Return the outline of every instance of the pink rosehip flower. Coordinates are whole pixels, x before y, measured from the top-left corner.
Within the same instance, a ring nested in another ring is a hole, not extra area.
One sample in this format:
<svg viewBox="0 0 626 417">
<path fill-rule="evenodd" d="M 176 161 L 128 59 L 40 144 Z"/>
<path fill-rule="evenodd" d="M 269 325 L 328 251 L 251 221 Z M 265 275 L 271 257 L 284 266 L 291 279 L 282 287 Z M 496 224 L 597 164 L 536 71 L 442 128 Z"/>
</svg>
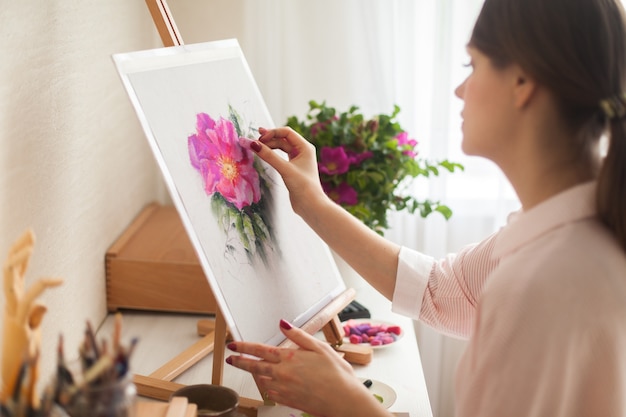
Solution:
<svg viewBox="0 0 626 417">
<path fill-rule="evenodd" d="M 253 165 L 254 155 L 252 151 L 244 148 L 240 145 L 238 136 L 232 122 L 223 118 L 214 121 L 207 113 L 197 113 L 196 134 L 188 136 L 188 146 L 191 165 L 199 171 L 204 181 L 205 190 L 208 195 L 218 193 L 240 210 L 243 208 L 259 201 L 261 197 L 259 176 Z"/>
<path fill-rule="evenodd" d="M 350 163 L 349 159 L 343 147 L 322 147 L 320 154 L 320 160 L 318 164 L 318 168 L 320 172 L 329 175 L 333 175 L 342 174 L 348 171 Z"/>
<path fill-rule="evenodd" d="M 346 150 L 346 152 L 350 165 L 358 165 L 362 163 L 364 161 L 373 157 L 374 155 L 372 151 L 367 151 L 360 153 L 355 152 L 351 150 Z"/>
<path fill-rule="evenodd" d="M 334 201 L 339 204 L 352 205 L 356 205 L 358 202 L 358 195 L 355 189 L 345 182 L 342 182 L 339 186 L 335 187 L 328 183 L 323 183 L 322 186 L 326 194 Z"/>
<path fill-rule="evenodd" d="M 314 123 L 311 127 L 311 136 L 315 136 L 320 132 L 324 131 L 328 122 L 316 122 L 318 123 Z"/>
<path fill-rule="evenodd" d="M 407 132 L 402 132 L 395 137 L 400 147 L 405 148 L 410 147 L 410 149 L 404 149 L 402 153 L 411 157 L 416 157 L 417 153 L 414 149 L 419 143 L 414 139 L 409 139 Z"/>
<path fill-rule="evenodd" d="M 333 116 L 332 118 L 324 121 L 318 122 L 315 123 L 311 125 L 311 136 L 315 136 L 319 133 L 324 131 L 327 130 L 327 126 L 334 120 L 338 120 L 338 116 Z"/>
</svg>

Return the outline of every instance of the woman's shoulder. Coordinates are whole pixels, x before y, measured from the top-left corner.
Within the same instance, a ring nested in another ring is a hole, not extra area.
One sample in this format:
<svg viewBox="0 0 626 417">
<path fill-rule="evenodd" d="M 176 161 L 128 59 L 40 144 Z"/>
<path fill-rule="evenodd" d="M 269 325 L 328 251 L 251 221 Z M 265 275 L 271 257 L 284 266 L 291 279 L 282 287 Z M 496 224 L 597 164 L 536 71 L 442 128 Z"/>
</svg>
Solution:
<svg viewBox="0 0 626 417">
<path fill-rule="evenodd" d="M 590 218 L 566 225 L 538 241 L 533 249 L 537 252 L 537 261 L 548 273 L 562 275 L 559 271 L 564 271 L 571 275 L 577 275 L 593 273 L 594 275 L 615 276 L 626 279 L 626 253 L 610 230 L 596 218 Z"/>
<path fill-rule="evenodd" d="M 488 286 L 489 291 L 505 297 L 513 297 L 523 303 L 544 304 L 547 310 L 560 305 L 562 309 L 585 313 L 580 309 L 585 306 L 592 310 L 596 309 L 621 310 L 626 316 L 626 254 L 609 230 L 593 217 L 573 223 L 548 233 L 502 261 Z"/>
<path fill-rule="evenodd" d="M 548 276 L 555 277 L 588 274 L 592 272 L 626 277 L 626 253 L 610 230 L 595 217 L 591 217 L 574 222 L 568 223 L 547 231 L 502 260 L 502 265 L 518 270 L 514 275 L 528 275 L 532 277 Z"/>
</svg>

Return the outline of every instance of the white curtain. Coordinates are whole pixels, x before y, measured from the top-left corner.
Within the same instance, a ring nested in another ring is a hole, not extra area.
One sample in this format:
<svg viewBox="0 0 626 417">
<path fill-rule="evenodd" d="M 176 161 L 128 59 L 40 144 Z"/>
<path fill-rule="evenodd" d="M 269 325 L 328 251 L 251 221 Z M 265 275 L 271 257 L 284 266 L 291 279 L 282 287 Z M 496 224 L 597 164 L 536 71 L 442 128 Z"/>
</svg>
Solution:
<svg viewBox="0 0 626 417">
<path fill-rule="evenodd" d="M 392 228 L 386 236 L 399 243 L 438 257 L 485 237 L 502 225 L 507 214 L 518 207 L 516 198 L 495 166 L 485 160 L 465 157 L 460 150 L 460 112 L 463 104 L 454 95 L 454 89 L 467 75 L 465 46 L 483 0 L 239 0 L 216 0 L 209 2 L 194 0 L 170 0 L 173 9 L 186 10 L 189 23 L 179 24 L 186 43 L 229 37 L 238 38 L 276 125 L 283 125 L 289 115 L 304 116 L 310 100 L 322 101 L 341 110 L 357 104 L 366 115 L 392 111 L 394 103 L 401 107 L 400 122 L 420 142 L 420 156 L 435 159 L 448 159 L 465 164 L 466 172 L 420 181 L 415 186 L 415 194 L 441 200 L 453 208 L 454 216 L 448 223 L 436 214 L 425 221 L 410 215 L 394 214 L 391 220 Z M 452 389 L 454 368 L 465 343 L 445 337 L 416 323 L 417 334 L 433 412 L 436 417 L 451 417 L 454 412 Z"/>
</svg>

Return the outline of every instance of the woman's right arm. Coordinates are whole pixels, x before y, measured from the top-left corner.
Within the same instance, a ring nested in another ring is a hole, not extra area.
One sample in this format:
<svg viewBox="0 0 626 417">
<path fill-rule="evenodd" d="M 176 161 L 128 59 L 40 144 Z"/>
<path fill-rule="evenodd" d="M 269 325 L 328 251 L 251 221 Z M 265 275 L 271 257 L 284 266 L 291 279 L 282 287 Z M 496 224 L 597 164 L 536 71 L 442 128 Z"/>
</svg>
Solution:
<svg viewBox="0 0 626 417">
<path fill-rule="evenodd" d="M 400 247 L 378 235 L 349 213 L 327 197 L 320 185 L 315 147 L 290 128 L 280 128 L 270 130 L 260 129 L 261 135 L 258 142 L 253 142 L 251 148 L 264 160 L 278 171 L 289 190 L 291 202 L 294 209 L 324 241 L 376 289 L 393 302 L 394 311 L 421 320 L 442 332 L 462 337 L 468 337 L 472 327 L 477 302 L 487 277 L 499 264 L 492 254 L 497 233 L 477 244 L 465 247 L 456 254 L 452 254 L 438 260 L 408 249 L 403 250 L 404 256 L 400 257 Z M 280 149 L 288 155 L 288 160 L 271 150 Z"/>
<path fill-rule="evenodd" d="M 289 191 L 290 199 L 294 211 L 340 256 L 376 289 L 388 299 L 392 298 L 394 290 L 400 246 L 387 240 L 370 229 L 357 219 L 326 196 L 320 184 L 315 147 L 290 128 L 284 127 L 275 129 L 258 129 L 261 134 L 258 142 L 253 142 L 250 146 L 258 156 L 278 171 Z M 288 154 L 288 160 L 272 150 L 279 149 Z"/>
</svg>

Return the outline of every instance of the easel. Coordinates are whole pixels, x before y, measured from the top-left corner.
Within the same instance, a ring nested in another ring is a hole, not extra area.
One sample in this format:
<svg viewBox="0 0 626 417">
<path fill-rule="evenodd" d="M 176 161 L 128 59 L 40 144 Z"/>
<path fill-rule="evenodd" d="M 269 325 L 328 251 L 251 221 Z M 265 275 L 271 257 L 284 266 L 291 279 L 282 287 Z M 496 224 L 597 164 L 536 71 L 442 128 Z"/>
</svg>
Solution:
<svg viewBox="0 0 626 417">
<path fill-rule="evenodd" d="M 169 400 L 170 394 L 184 385 L 173 382 L 173 380 L 206 356 L 213 352 L 212 384 L 220 385 L 222 382 L 226 342 L 228 330 L 222 313 L 216 308 L 215 320 L 199 320 L 197 329 L 201 339 L 148 376 L 135 375 L 134 379 L 139 395 L 160 400 Z M 335 298 L 300 328 L 312 334 L 322 330 L 325 338 L 348 362 L 365 365 L 370 362 L 372 357 L 372 349 L 368 347 L 348 344 L 343 345 L 343 334 L 338 315 L 355 297 L 355 289 L 349 288 Z M 165 0 L 145 0 L 164 46 L 179 46 L 184 44 Z M 256 417 L 256 408 L 264 403 L 257 400 L 241 397 L 239 410 L 247 416 Z M 280 346 L 295 347 L 288 339 Z"/>
</svg>

